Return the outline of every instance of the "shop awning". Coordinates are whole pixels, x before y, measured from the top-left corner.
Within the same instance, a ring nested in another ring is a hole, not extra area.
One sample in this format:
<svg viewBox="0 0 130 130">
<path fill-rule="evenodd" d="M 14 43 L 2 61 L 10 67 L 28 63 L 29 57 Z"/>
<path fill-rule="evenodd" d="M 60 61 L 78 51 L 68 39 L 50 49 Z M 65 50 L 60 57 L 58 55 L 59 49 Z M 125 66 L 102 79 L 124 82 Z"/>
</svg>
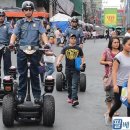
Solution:
<svg viewBox="0 0 130 130">
<path fill-rule="evenodd" d="M 15 17 L 20 18 L 21 17 L 25 17 L 24 13 L 21 11 L 7 11 L 5 12 L 7 17 Z M 39 12 L 35 11 L 33 14 L 33 17 L 40 17 L 49 18 L 49 13 L 43 12 Z"/>
</svg>

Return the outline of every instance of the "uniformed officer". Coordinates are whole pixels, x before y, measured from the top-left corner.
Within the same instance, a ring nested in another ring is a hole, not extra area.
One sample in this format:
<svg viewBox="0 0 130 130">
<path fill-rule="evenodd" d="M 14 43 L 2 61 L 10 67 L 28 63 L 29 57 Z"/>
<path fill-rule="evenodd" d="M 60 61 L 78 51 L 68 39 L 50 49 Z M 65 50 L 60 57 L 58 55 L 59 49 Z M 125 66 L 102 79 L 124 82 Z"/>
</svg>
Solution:
<svg viewBox="0 0 130 130">
<path fill-rule="evenodd" d="M 79 45 L 82 49 L 83 45 L 83 37 L 84 37 L 83 33 L 82 28 L 78 26 L 78 18 L 74 17 L 72 17 L 70 25 L 71 23 L 71 26 L 66 29 L 65 32 L 64 36 L 68 38 L 68 40 L 71 34 L 72 34 L 76 35 L 77 45 Z"/>
<path fill-rule="evenodd" d="M 30 1 L 24 1 L 22 5 L 22 10 L 25 15 L 25 18 L 21 19 L 22 20 L 17 21 L 16 26 L 10 40 L 10 46 L 12 46 L 15 42 L 18 35 L 19 39 L 19 42 L 20 46 L 29 45 L 38 46 L 39 44 L 39 36 L 41 33 L 41 37 L 45 44 L 49 43 L 48 42 L 48 39 L 45 33 L 45 30 L 42 25 L 40 20 L 32 17 L 34 9 L 34 3 Z M 19 82 L 18 95 L 17 97 L 18 103 L 23 103 L 26 95 L 27 81 L 27 60 L 26 56 L 24 52 L 20 50 L 18 50 L 17 57 L 17 61 L 18 71 L 20 75 L 19 78 Z M 31 77 L 31 83 L 34 100 L 35 103 L 39 103 L 40 101 L 41 92 L 39 80 L 38 64 L 39 62 L 38 54 L 36 53 L 34 53 L 31 58 L 31 71 L 30 69 Z"/>
<path fill-rule="evenodd" d="M 5 20 L 6 16 L 6 15 L 3 9 L 0 9 L 0 45 L 4 45 L 3 44 L 7 46 L 8 44 L 9 46 L 9 42 L 11 34 L 12 31 L 10 27 L 10 23 Z M 4 75 L 8 75 L 8 72 L 11 65 L 11 51 L 8 49 L 4 50 L 5 49 L 0 50 L 0 66 L 1 64 L 1 59 L 3 55 L 4 67 Z"/>
</svg>

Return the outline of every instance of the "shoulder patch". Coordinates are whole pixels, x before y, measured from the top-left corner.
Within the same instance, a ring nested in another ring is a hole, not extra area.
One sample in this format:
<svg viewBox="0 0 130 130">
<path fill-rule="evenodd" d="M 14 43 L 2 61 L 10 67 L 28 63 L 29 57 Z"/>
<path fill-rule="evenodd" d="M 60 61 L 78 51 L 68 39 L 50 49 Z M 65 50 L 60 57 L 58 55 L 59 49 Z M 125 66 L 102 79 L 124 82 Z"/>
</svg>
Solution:
<svg viewBox="0 0 130 130">
<path fill-rule="evenodd" d="M 33 18 L 35 19 L 34 20 L 39 21 L 41 20 L 37 18 Z"/>
</svg>

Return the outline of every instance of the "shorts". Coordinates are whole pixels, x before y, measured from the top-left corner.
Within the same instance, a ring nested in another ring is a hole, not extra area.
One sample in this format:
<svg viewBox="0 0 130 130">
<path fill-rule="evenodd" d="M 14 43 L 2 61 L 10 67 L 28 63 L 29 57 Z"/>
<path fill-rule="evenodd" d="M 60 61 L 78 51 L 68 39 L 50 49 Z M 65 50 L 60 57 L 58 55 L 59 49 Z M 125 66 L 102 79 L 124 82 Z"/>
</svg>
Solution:
<svg viewBox="0 0 130 130">
<path fill-rule="evenodd" d="M 111 90 L 106 91 L 106 97 L 105 101 L 106 103 L 111 102 L 113 101 L 114 97 L 114 95 L 113 88 L 109 89 Z"/>
</svg>

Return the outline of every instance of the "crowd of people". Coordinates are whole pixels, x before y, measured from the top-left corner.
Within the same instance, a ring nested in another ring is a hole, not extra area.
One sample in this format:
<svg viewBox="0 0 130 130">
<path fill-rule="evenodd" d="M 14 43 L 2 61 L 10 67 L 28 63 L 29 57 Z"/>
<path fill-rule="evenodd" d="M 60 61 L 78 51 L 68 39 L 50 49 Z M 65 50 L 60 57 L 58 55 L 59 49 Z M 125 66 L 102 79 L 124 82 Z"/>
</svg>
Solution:
<svg viewBox="0 0 130 130">
<path fill-rule="evenodd" d="M 80 77 L 80 71 L 76 70 L 75 65 L 75 59 L 80 56 L 82 61 L 81 66 L 85 64 L 85 59 L 83 51 L 83 46 L 84 36 L 82 28 L 78 26 L 78 20 L 75 16 L 71 20 L 70 25 L 63 34 L 62 31 L 59 27 L 54 32 L 46 21 L 43 21 L 43 23 L 38 19 L 32 17 L 33 12 L 34 10 L 34 6 L 33 2 L 25 1 L 22 5 L 22 10 L 25 15 L 25 18 L 21 19 L 16 22 L 15 26 L 10 26 L 9 22 L 5 21 L 6 14 L 5 14 L 4 10 L 0 9 L 0 44 L 8 45 L 12 49 L 15 45 L 16 41 L 18 41 L 20 46 L 30 45 L 33 46 L 40 46 L 46 49 L 45 53 L 39 56 L 38 52 L 32 55 L 31 60 L 31 84 L 35 104 L 40 102 L 41 91 L 39 77 L 39 71 L 38 66 L 45 67 L 44 71 L 40 73 L 41 75 L 41 81 L 44 85 L 44 80 L 48 75 L 52 75 L 54 73 L 55 69 L 54 65 L 55 61 L 54 45 L 63 46 L 60 54 L 57 59 L 56 64 L 56 68 L 60 65 L 64 56 L 65 56 L 66 60 L 65 69 L 66 78 L 68 83 L 68 103 L 70 103 L 74 106 L 79 105 L 78 96 L 78 85 Z M 130 28 L 128 27 L 124 38 L 121 46 L 120 40 L 117 36 L 115 29 L 110 33 L 108 29 L 106 32 L 106 39 L 109 39 L 108 47 L 104 51 L 101 57 L 100 64 L 104 65 L 105 67 L 104 75 L 103 79 L 104 85 L 104 89 L 106 94 L 106 98 L 105 100 L 107 107 L 106 113 L 104 114 L 107 125 L 112 119 L 113 115 L 120 115 L 117 111 L 121 106 L 122 103 L 120 99 L 121 95 L 122 86 L 124 82 L 130 82 Z M 19 74 L 19 81 L 18 94 L 16 98 L 18 104 L 23 103 L 26 96 L 27 80 L 26 82 L 27 72 L 27 63 L 26 65 L 27 59 L 25 53 L 18 48 L 17 57 L 17 66 Z M 11 52 L 9 48 L 6 52 L 0 51 L 0 59 L 3 55 L 4 63 L 4 74 L 8 76 L 8 71 L 11 64 Z M 130 86 L 128 86 L 128 101 L 130 104 Z M 130 116 L 130 108 L 127 106 L 127 116 Z M 96 30 L 94 30 L 92 34 L 96 38 Z M 51 57 L 51 59 L 48 58 Z"/>
<path fill-rule="evenodd" d="M 9 23 L 6 19 L 6 15 L 3 9 L 0 10 L 0 44 L 3 45 L 7 45 L 10 47 L 9 48 L 6 52 L 6 53 L 1 50 L 0 54 L 3 55 L 4 63 L 4 75 L 8 75 L 9 68 L 11 65 L 11 51 L 14 47 L 17 42 L 19 47 L 17 53 L 17 65 L 19 76 L 19 83 L 18 90 L 16 98 L 17 103 L 20 104 L 24 103 L 25 97 L 26 97 L 27 83 L 27 58 L 25 53 L 21 50 L 21 46 L 36 46 L 44 48 L 45 50 L 44 54 L 34 53 L 31 57 L 31 68 L 30 66 L 32 92 L 34 97 L 34 103 L 39 104 L 41 101 L 41 90 L 40 86 L 39 73 L 41 78 L 41 83 L 44 84 L 44 80 L 48 76 L 52 75 L 55 70 L 54 64 L 55 62 L 55 55 L 54 50 L 55 42 L 57 46 L 61 45 L 66 46 L 61 52 L 61 54 L 66 56 L 66 74 L 68 71 L 68 76 L 67 80 L 70 79 L 70 75 L 72 80 L 69 81 L 68 99 L 72 101 L 72 105 L 75 106 L 79 104 L 77 95 L 79 75 L 80 71 L 73 69 L 74 67 L 75 58 L 80 56 L 83 59 L 84 59 L 84 56 L 81 48 L 83 47 L 83 33 L 82 28 L 78 26 L 78 19 L 75 17 L 72 18 L 70 23 L 70 27 L 67 28 L 64 34 L 62 32 L 60 28 L 55 29 L 57 30 L 52 29 L 46 20 L 41 21 L 41 20 L 33 17 L 33 12 L 35 8 L 33 2 L 29 1 L 25 1 L 22 5 L 22 10 L 25 15 L 25 18 L 19 19 L 14 25 L 14 22 Z M 57 60 L 57 66 L 56 64 L 57 68 L 59 64 L 61 59 L 59 57 L 59 63 Z M 83 60 L 82 60 L 81 67 L 84 63 L 85 65 L 85 60 Z M 42 69 L 42 72 L 38 71 Z M 74 80 L 76 82 L 71 82 Z"/>
</svg>

